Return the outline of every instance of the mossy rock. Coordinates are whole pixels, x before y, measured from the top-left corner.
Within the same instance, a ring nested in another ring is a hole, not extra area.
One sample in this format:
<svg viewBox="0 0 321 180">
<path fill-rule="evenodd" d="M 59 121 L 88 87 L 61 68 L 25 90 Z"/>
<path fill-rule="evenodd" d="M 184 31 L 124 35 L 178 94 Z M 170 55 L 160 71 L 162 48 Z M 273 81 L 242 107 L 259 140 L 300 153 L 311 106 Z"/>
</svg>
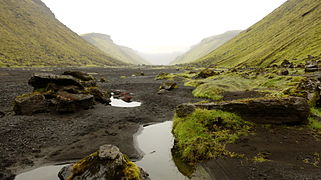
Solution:
<svg viewBox="0 0 321 180">
<path fill-rule="evenodd" d="M 65 167 L 60 170 L 58 177 L 62 180 L 74 180 L 97 179 L 125 180 L 148 180 L 148 174 L 146 173 L 140 168 L 135 164 L 129 160 L 127 156 L 121 153 L 117 146 L 111 145 L 104 145 L 99 148 L 99 150 L 71 165 Z"/>
</svg>

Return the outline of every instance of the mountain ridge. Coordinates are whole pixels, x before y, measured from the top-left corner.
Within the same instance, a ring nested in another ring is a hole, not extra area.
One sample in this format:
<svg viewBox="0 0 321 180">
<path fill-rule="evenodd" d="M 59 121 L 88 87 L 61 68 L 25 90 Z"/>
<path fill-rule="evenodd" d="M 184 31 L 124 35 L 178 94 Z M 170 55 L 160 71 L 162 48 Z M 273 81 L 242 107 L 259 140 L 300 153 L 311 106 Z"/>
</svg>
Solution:
<svg viewBox="0 0 321 180">
<path fill-rule="evenodd" d="M 295 60 L 302 63 L 304 58 L 310 55 L 315 56 L 319 56 L 321 52 L 320 42 L 321 44 L 321 1 L 317 0 L 289 0 L 261 20 L 244 31 L 234 38 L 207 55 L 193 62 L 203 65 L 215 64 L 228 67 L 243 66 L 247 65 L 265 67 L 274 64 L 280 64 L 284 59 Z"/>
<path fill-rule="evenodd" d="M 188 63 L 198 59 L 206 55 L 234 37 L 242 31 L 240 30 L 232 30 L 226 32 L 222 34 L 212 36 L 202 39 L 199 43 L 194 45 L 186 52 L 182 55 L 178 57 L 173 61 L 169 64 L 177 64 Z"/>
<path fill-rule="evenodd" d="M 138 55 L 138 52 L 128 47 L 118 45 L 112 40 L 110 35 L 103 34 L 101 33 L 87 33 L 81 35 L 82 38 L 99 49 L 107 54 L 109 54 L 116 59 L 118 59 L 126 63 L 133 64 L 150 64 L 150 63 Z"/>
<path fill-rule="evenodd" d="M 39 66 L 92 66 L 119 65 L 126 64 L 105 54 L 95 47 L 85 41 L 79 36 L 55 18 L 55 16 L 47 6 L 41 0 L 7 0 L 5 1 L 0 1 L 0 67 Z"/>
</svg>

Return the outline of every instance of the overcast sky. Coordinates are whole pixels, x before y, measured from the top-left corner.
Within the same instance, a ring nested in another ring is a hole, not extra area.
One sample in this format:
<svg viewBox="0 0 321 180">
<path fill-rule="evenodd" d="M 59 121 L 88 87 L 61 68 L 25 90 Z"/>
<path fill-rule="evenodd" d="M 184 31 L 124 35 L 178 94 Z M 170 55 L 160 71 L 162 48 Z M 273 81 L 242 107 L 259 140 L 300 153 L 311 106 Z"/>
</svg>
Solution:
<svg viewBox="0 0 321 180">
<path fill-rule="evenodd" d="M 206 37 L 223 33 L 229 30 L 234 30 L 245 29 L 261 19 L 287 0 L 43 0 L 46 4 L 54 13 L 59 20 L 75 32 L 79 34 L 94 32 L 111 35 L 114 42 L 120 45 L 124 45 L 139 51 L 147 53 L 161 53 L 187 50 L 192 45 L 197 43 L 202 39 Z"/>
</svg>

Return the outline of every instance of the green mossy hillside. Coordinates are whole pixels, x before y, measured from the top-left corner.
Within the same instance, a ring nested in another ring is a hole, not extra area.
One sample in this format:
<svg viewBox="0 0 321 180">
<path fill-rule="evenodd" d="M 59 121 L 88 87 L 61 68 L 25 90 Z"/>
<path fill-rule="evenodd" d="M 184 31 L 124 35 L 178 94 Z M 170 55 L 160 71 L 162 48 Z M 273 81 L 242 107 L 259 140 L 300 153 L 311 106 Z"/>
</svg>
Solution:
<svg viewBox="0 0 321 180">
<path fill-rule="evenodd" d="M 54 15 L 41 0 L 2 0 L 0 4 L 0 67 L 39 66 L 93 66 L 116 65 L 120 65 L 124 63 L 107 55 L 95 47 L 91 45 L 56 19 Z"/>
<path fill-rule="evenodd" d="M 207 55 L 194 62 L 203 65 L 215 64 L 226 67 L 245 66 L 245 65 L 266 67 L 274 63 L 279 64 L 285 59 L 303 62 L 308 55 L 317 56 L 321 55 L 321 0 L 289 0 L 260 21 L 247 29 L 234 38 Z"/>
</svg>

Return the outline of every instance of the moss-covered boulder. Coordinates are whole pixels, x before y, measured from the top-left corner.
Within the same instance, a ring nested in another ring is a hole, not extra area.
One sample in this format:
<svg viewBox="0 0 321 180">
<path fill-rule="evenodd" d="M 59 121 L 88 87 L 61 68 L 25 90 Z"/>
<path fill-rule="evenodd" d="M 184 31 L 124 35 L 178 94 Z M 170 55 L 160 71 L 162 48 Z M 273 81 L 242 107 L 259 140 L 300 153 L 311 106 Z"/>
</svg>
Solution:
<svg viewBox="0 0 321 180">
<path fill-rule="evenodd" d="M 111 145 L 102 145 L 98 151 L 71 165 L 62 168 L 58 175 L 61 180 L 85 180 L 89 179 L 94 180 L 145 180 L 149 179 L 148 174 L 129 160 L 127 156 L 121 153 L 117 146 Z"/>
<path fill-rule="evenodd" d="M 59 75 L 47 73 L 41 73 L 35 74 L 29 79 L 28 84 L 35 88 L 32 93 L 22 95 L 15 98 L 14 106 L 14 110 L 17 115 L 31 115 L 36 113 L 47 112 L 54 112 L 63 113 L 76 112 L 80 110 L 88 109 L 92 108 L 95 103 L 96 102 L 104 104 L 110 104 L 110 94 L 106 91 L 101 90 L 100 88 L 96 87 L 96 80 L 90 75 L 86 73 L 79 71 L 66 71 L 63 75 Z"/>
<path fill-rule="evenodd" d="M 36 73 L 29 79 L 28 84 L 35 88 L 33 89 L 38 89 L 47 88 L 48 84 L 54 84 L 60 86 L 66 86 L 73 85 L 78 87 L 82 89 L 84 89 L 83 85 L 80 82 L 80 81 L 73 77 L 68 75 L 60 75 L 45 73 Z"/>
<path fill-rule="evenodd" d="M 283 98 L 258 98 L 242 100 L 227 101 L 208 103 L 184 104 L 180 106 L 188 106 L 182 109 L 189 109 L 188 105 L 189 106 L 193 106 L 189 108 L 191 109 L 195 108 L 193 107 L 210 110 L 216 109 L 239 114 L 244 120 L 251 121 L 260 124 L 304 124 L 308 122 L 309 106 L 305 98 L 297 97 L 287 97 Z"/>
<path fill-rule="evenodd" d="M 43 112 L 47 112 L 49 111 L 48 107 L 49 103 L 46 99 L 44 95 L 39 93 L 31 93 L 29 94 L 25 94 L 21 96 L 17 96 L 14 101 L 14 111 L 16 115 L 31 115 L 37 113 Z"/>
<path fill-rule="evenodd" d="M 199 72 L 196 76 L 196 78 L 200 79 L 203 78 L 207 78 L 215 75 L 219 75 L 220 73 L 215 71 L 211 69 L 207 69 L 209 68 L 205 69 Z"/>
</svg>

